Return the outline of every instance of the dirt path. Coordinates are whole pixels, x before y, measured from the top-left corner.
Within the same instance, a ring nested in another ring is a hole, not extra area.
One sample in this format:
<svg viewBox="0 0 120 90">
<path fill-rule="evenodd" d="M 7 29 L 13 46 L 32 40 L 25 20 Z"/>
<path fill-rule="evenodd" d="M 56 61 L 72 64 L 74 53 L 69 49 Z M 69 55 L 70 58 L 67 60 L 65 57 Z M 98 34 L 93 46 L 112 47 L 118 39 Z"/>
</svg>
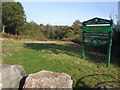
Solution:
<svg viewBox="0 0 120 90">
<path fill-rule="evenodd" d="M 62 45 L 75 46 L 80 47 L 82 45 L 72 42 L 58 42 L 60 43 L 56 43 Z"/>
<path fill-rule="evenodd" d="M 76 46 L 81 46 L 81 45 L 73 42 L 67 41 L 23 41 L 21 42 L 30 43 L 51 43 L 63 45 Z M 20 42 L 22 41 L 17 41 Z"/>
<path fill-rule="evenodd" d="M 64 45 L 71 46 L 75 46 L 80 47 L 81 45 L 73 42 L 63 41 L 14 41 L 17 42 L 30 43 L 50 43 Z M 0 48 L 0 51 L 9 51 L 11 50 L 15 51 L 24 49 L 24 47 L 23 47 L 17 46 L 19 47 L 8 47 Z"/>
<path fill-rule="evenodd" d="M 31 43 L 55 43 L 59 41 L 14 41 L 16 42 L 20 42 Z"/>
</svg>

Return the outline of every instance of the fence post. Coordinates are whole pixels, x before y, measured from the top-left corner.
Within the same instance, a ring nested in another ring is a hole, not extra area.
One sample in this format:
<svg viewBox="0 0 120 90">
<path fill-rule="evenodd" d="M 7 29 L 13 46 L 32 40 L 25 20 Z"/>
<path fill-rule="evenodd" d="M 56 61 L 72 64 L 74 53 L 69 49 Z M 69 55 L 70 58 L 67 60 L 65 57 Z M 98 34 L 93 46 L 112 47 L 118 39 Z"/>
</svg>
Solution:
<svg viewBox="0 0 120 90">
<path fill-rule="evenodd" d="M 84 44 L 85 46 L 84 42 L 85 44 L 84 40 L 85 36 L 84 38 L 84 30 L 82 33 L 82 51 L 81 55 L 82 53 L 81 57 L 83 60 L 84 56 Z"/>
<path fill-rule="evenodd" d="M 111 53 L 112 41 L 112 32 L 110 32 L 109 35 L 108 47 L 107 58 L 107 63 L 106 65 L 109 69 L 110 65 L 110 61 Z"/>
</svg>

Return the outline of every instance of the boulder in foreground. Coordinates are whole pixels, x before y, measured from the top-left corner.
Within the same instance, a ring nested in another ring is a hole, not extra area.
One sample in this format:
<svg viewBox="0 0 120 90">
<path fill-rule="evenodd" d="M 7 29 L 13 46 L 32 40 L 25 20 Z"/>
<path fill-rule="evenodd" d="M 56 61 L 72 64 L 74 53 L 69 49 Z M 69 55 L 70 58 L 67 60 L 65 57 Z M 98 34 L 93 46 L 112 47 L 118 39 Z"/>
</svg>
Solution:
<svg viewBox="0 0 120 90">
<path fill-rule="evenodd" d="M 31 74 L 29 74 L 29 75 L 26 79 L 25 83 L 23 88 L 72 88 L 72 85 L 73 81 L 72 81 L 70 76 L 68 74 L 64 73 L 59 73 L 48 71 L 43 70 L 37 73 Z"/>
<path fill-rule="evenodd" d="M 23 77 L 24 75 L 25 77 L 25 72 L 22 66 L 20 65 L 12 65 L 0 64 L 0 73 L 1 77 L 0 82 L 0 89 L 3 88 L 19 88 L 19 85 L 20 81 Z"/>
</svg>

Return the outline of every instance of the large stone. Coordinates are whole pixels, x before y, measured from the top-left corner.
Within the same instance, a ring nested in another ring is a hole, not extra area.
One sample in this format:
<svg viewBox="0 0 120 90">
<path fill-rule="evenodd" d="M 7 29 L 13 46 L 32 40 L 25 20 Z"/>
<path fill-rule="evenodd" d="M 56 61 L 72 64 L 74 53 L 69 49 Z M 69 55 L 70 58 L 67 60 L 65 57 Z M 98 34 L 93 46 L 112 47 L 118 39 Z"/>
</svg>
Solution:
<svg viewBox="0 0 120 90">
<path fill-rule="evenodd" d="M 23 77 L 24 75 L 25 77 L 25 72 L 22 66 L 20 65 L 12 65 L 0 64 L 0 71 L 1 69 L 0 73 L 1 77 L 0 82 L 0 88 L 19 88 L 19 85 L 20 81 Z"/>
<path fill-rule="evenodd" d="M 59 73 L 48 71 L 43 70 L 39 72 L 34 74 L 29 74 L 29 76 L 27 77 L 23 88 L 56 88 L 55 90 L 57 90 L 57 88 L 66 88 L 70 88 L 68 89 L 72 88 L 72 84 L 74 82 L 72 81 L 70 76 L 67 74 L 63 73 Z"/>
</svg>

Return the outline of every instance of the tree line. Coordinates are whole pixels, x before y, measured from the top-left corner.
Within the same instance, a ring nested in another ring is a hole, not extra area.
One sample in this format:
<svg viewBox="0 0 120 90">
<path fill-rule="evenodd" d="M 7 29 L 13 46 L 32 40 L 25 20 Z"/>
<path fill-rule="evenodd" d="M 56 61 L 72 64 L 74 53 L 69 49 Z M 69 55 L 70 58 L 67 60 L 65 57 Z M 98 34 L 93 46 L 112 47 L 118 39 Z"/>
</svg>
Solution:
<svg viewBox="0 0 120 90">
<path fill-rule="evenodd" d="M 3 2 L 2 5 L 2 34 L 7 33 L 15 35 L 24 35 L 36 38 L 37 39 L 44 37 L 48 39 L 66 40 L 75 40 L 76 38 L 80 38 L 81 36 L 81 29 L 80 24 L 82 23 L 78 20 L 76 20 L 74 21 L 72 26 L 62 26 L 58 25 L 60 26 L 55 25 L 53 26 L 49 24 L 45 25 L 41 24 L 39 25 L 33 21 L 29 22 L 26 22 L 26 17 L 24 9 L 21 3 L 19 2 Z"/>
</svg>

